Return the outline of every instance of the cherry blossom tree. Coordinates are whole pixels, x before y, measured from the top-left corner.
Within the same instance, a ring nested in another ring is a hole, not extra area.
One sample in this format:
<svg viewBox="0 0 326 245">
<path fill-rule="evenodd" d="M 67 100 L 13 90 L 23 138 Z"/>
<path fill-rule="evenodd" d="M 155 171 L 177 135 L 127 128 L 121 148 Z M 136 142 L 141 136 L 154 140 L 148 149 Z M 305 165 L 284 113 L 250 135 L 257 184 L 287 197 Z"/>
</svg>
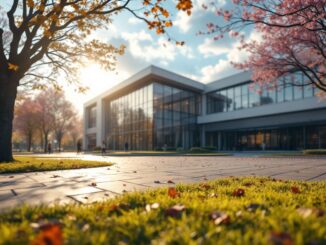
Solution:
<svg viewBox="0 0 326 245">
<path fill-rule="evenodd" d="M 271 87 L 275 87 L 277 80 L 286 76 L 291 77 L 287 80 L 296 86 L 311 86 L 319 88 L 321 91 L 326 92 L 326 0 L 233 0 L 233 9 L 220 9 L 215 2 L 211 2 L 214 9 L 215 7 L 218 23 L 207 23 L 208 30 L 200 33 L 214 35 L 214 40 L 219 40 L 227 35 L 240 39 L 240 48 L 248 52 L 248 58 L 244 62 L 238 63 L 234 63 L 234 66 L 240 69 L 251 69 L 253 72 L 252 79 L 262 86 Z M 254 30 L 260 34 L 262 41 L 252 40 L 249 41 L 245 39 L 244 30 Z M 298 80 L 295 75 L 297 72 L 301 72 L 304 77 L 303 82 Z M 207 9 L 212 6 L 202 6 Z"/>
<path fill-rule="evenodd" d="M 94 38 L 93 32 L 102 28 L 110 30 L 110 26 L 115 15 L 119 14 L 123 11 L 128 13 L 144 22 L 158 34 L 166 33 L 166 29 L 172 26 L 172 21 L 166 1 L 158 0 L 73 0 L 13 0 L 9 1 L 1 1 L 1 5 L 6 13 L 0 17 L 0 74 L 0 162 L 12 161 L 12 122 L 14 115 L 14 108 L 18 86 L 28 85 L 34 88 L 42 88 L 50 84 L 58 86 L 57 77 L 62 76 L 70 83 L 76 83 L 75 75 L 77 70 L 86 61 L 94 61 L 107 69 L 113 69 L 116 62 L 116 56 L 124 53 L 125 46 L 117 47 Z M 173 2 L 178 10 L 190 13 L 192 6 L 192 0 L 178 0 Z"/>
</svg>

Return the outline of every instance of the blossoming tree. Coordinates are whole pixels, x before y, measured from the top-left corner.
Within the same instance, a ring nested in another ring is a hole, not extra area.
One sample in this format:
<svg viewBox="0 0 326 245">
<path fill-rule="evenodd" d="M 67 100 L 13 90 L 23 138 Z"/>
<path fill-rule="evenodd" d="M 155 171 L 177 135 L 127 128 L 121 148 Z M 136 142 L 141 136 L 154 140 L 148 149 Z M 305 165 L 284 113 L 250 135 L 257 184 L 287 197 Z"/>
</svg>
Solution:
<svg viewBox="0 0 326 245">
<path fill-rule="evenodd" d="M 318 88 L 322 93 L 326 91 L 326 0 L 233 0 L 233 9 L 224 9 L 218 8 L 216 3 L 212 2 L 212 6 L 216 9 L 216 15 L 224 19 L 223 24 L 213 23 L 207 23 L 208 31 L 202 34 L 213 34 L 216 41 L 228 35 L 240 39 L 240 48 L 248 52 L 249 56 L 244 62 L 238 63 L 233 63 L 236 68 L 243 69 L 251 69 L 253 72 L 252 79 L 263 86 L 270 87 L 275 87 L 277 80 L 287 75 L 290 79 L 287 80 L 296 86 L 310 86 Z M 246 41 L 243 31 L 252 27 L 256 31 L 262 36 L 260 41 L 254 40 Z M 295 75 L 298 72 L 302 72 L 304 79 L 299 81 Z M 202 6 L 207 10 L 210 6 Z"/>
</svg>

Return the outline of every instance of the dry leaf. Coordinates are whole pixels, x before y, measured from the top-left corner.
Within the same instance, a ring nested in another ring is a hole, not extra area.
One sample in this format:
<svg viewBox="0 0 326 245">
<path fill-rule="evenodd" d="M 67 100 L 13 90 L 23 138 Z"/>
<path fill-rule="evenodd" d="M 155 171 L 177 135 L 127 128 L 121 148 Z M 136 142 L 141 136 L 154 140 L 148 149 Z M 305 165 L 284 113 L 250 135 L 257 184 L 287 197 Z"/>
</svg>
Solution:
<svg viewBox="0 0 326 245">
<path fill-rule="evenodd" d="M 270 236 L 270 240 L 272 244 L 277 245 L 292 245 L 293 243 L 293 242 L 290 235 L 288 233 L 284 232 L 272 232 Z"/>
<path fill-rule="evenodd" d="M 174 184 L 176 183 L 171 180 L 168 180 L 167 183 L 170 184 Z"/>
<path fill-rule="evenodd" d="M 241 197 L 244 196 L 245 192 L 244 189 L 238 188 L 240 189 L 236 189 L 233 193 L 232 195 L 237 197 Z"/>
<path fill-rule="evenodd" d="M 56 224 L 48 224 L 41 227 L 41 231 L 31 243 L 33 245 L 47 245 L 49 244 L 54 245 L 59 245 L 63 244 L 63 240 L 62 231 L 60 225 Z"/>
<path fill-rule="evenodd" d="M 210 219 L 213 220 L 216 225 L 224 224 L 226 225 L 230 223 L 230 216 L 225 213 L 221 212 L 214 212 L 210 214 Z"/>
<path fill-rule="evenodd" d="M 291 187 L 291 192 L 295 194 L 297 194 L 301 193 L 301 192 L 298 187 L 294 186 Z"/>
<path fill-rule="evenodd" d="M 168 196 L 172 198 L 175 198 L 180 196 L 180 192 L 179 194 L 176 189 L 174 187 L 170 187 L 168 190 Z"/>
<path fill-rule="evenodd" d="M 166 217 L 167 216 L 168 216 L 176 218 L 180 216 L 183 211 L 184 211 L 186 207 L 184 205 L 179 204 L 172 206 L 172 207 L 165 210 Z"/>
<path fill-rule="evenodd" d="M 98 185 L 94 182 L 92 182 L 90 186 L 94 186 L 94 187 Z"/>
</svg>

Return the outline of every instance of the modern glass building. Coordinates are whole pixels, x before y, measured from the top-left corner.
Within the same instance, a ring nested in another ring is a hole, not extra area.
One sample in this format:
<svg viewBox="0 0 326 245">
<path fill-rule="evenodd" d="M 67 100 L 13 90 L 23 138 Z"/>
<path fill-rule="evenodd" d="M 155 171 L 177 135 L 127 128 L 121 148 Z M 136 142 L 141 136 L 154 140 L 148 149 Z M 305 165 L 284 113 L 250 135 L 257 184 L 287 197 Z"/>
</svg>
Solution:
<svg viewBox="0 0 326 245">
<path fill-rule="evenodd" d="M 279 81 L 274 87 L 262 89 L 258 87 L 250 81 L 250 72 L 244 72 L 207 84 L 203 84 L 156 67 L 151 66 L 94 99 L 85 104 L 84 115 L 84 143 L 87 149 L 91 149 L 105 142 L 110 150 L 123 150 L 127 142 L 130 150 L 155 150 L 165 148 L 175 149 L 180 148 L 189 148 L 195 146 L 213 146 L 220 150 L 226 151 L 245 150 L 296 150 L 314 148 L 326 148 L 326 101 L 320 101 L 316 95 L 320 91 L 311 87 L 295 86 L 285 78 Z M 296 79 L 296 83 L 303 83 L 303 76 L 298 73 Z"/>
</svg>

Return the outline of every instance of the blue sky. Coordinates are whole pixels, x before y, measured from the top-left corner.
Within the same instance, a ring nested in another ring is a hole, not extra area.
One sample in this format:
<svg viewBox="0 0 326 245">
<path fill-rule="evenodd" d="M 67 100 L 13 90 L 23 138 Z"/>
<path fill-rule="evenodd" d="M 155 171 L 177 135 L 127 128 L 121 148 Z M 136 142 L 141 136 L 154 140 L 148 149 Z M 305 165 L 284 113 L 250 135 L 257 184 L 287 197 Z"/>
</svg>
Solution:
<svg viewBox="0 0 326 245">
<path fill-rule="evenodd" d="M 229 63 L 232 61 L 242 61 L 246 56 L 244 52 L 237 49 L 237 41 L 227 37 L 219 41 L 213 41 L 213 36 L 199 36 L 195 34 L 201 30 L 205 30 L 207 23 L 213 22 L 221 24 L 222 19 L 216 16 L 212 7 L 205 11 L 202 7 L 203 4 L 209 5 L 212 0 L 193 0 L 194 7 L 190 16 L 183 12 L 176 11 L 174 1 L 176 0 L 167 0 L 174 26 L 169 29 L 169 33 L 174 39 L 185 41 L 185 45 L 181 47 L 168 42 L 166 36 L 162 35 L 157 35 L 155 32 L 148 29 L 146 24 L 138 20 L 129 13 L 124 12 L 114 17 L 112 24 L 108 26 L 108 30 L 99 30 L 93 34 L 102 40 L 116 45 L 125 44 L 127 48 L 124 56 L 118 58 L 117 69 L 113 72 L 106 72 L 102 70 L 95 64 L 89 64 L 81 70 L 81 82 L 90 88 L 86 94 L 82 95 L 75 93 L 73 87 L 67 87 L 66 91 L 69 97 L 80 111 L 84 102 L 115 85 L 128 77 L 152 64 L 188 77 L 204 83 L 208 83 L 239 72 Z M 231 1 L 223 0 L 215 0 L 217 6 L 224 8 L 232 8 Z M 250 38 L 256 38 L 255 33 L 248 32 L 244 34 Z"/>
</svg>

